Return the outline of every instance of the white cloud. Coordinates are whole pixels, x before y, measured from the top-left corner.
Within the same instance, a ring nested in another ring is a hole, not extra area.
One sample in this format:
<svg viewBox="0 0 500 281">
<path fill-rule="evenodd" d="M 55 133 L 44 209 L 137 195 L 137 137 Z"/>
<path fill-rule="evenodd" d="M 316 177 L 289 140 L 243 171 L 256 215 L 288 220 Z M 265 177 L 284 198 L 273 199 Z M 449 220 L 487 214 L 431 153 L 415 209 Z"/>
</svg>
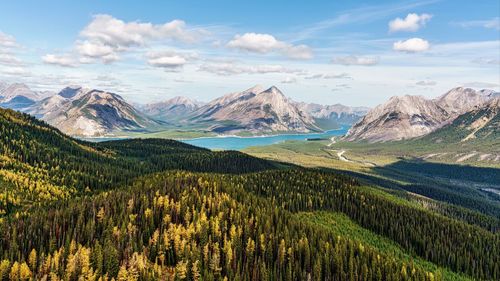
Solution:
<svg viewBox="0 0 500 281">
<path fill-rule="evenodd" d="M 5 47 L 9 48 L 16 47 L 17 45 L 15 38 L 11 35 L 4 33 L 0 31 L 0 47 Z"/>
<path fill-rule="evenodd" d="M 274 36 L 267 34 L 247 33 L 243 35 L 236 35 L 233 40 L 232 40 L 226 45 L 231 48 L 236 48 L 244 50 L 251 52 L 263 53 L 267 53 L 275 50 L 284 48 L 286 47 L 286 43 L 277 40 Z"/>
<path fill-rule="evenodd" d="M 92 21 L 80 32 L 80 38 L 75 45 L 75 52 L 81 57 L 73 59 L 82 63 L 93 63 L 100 61 L 106 64 L 114 62 L 120 59 L 120 54 L 135 47 L 146 47 L 149 43 L 161 41 L 165 40 L 178 41 L 185 43 L 193 43 L 201 39 L 203 35 L 207 34 L 206 30 L 194 28 L 188 28 L 183 20 L 175 20 L 161 24 L 156 24 L 134 21 L 128 22 L 115 18 L 110 15 L 102 14 L 94 16 Z M 55 61 L 56 57 L 60 58 L 66 55 L 51 55 L 55 57 L 47 57 L 47 61 Z M 162 64 L 159 61 L 152 64 Z M 67 66 L 62 64 L 58 65 Z"/>
<path fill-rule="evenodd" d="M 352 79 L 352 77 L 347 73 L 340 73 L 338 74 L 326 74 L 322 77 L 325 79 Z"/>
<path fill-rule="evenodd" d="M 273 36 L 269 34 L 246 33 L 243 35 L 236 35 L 232 40 L 227 43 L 227 47 L 256 53 L 265 54 L 273 52 L 277 52 L 290 58 L 295 59 L 311 59 L 313 56 L 312 50 L 306 45 L 294 45 L 278 40 Z"/>
<path fill-rule="evenodd" d="M 286 77 L 285 79 L 281 81 L 281 83 L 286 84 L 293 84 L 297 82 L 297 79 L 294 77 Z"/>
<path fill-rule="evenodd" d="M 2 68 L 1 72 L 4 74 L 14 76 L 28 75 L 29 73 L 24 67 L 20 67 L 17 66 L 13 67 L 6 67 Z"/>
<path fill-rule="evenodd" d="M 192 30 L 187 28 L 185 22 L 181 20 L 175 20 L 162 24 L 143 23 L 135 21 L 131 22 L 125 22 L 108 15 L 103 14 L 94 16 L 93 21 L 80 32 L 81 36 L 90 40 L 100 42 L 105 45 L 121 48 L 142 45 L 146 44 L 149 40 L 173 39 L 188 43 L 192 43 L 198 40 L 204 32 L 201 30 Z"/>
<path fill-rule="evenodd" d="M 304 79 L 312 80 L 313 79 L 352 79 L 348 73 L 337 73 L 339 74 L 331 73 L 326 74 L 324 73 L 319 73 L 315 74 L 312 74 L 308 76 L 304 77 Z"/>
<path fill-rule="evenodd" d="M 416 82 L 416 85 L 421 86 L 433 86 L 437 85 L 437 82 L 435 81 L 429 81 L 424 80 Z"/>
<path fill-rule="evenodd" d="M 319 79 L 323 77 L 323 74 L 315 74 L 308 76 L 304 77 L 304 79 Z"/>
<path fill-rule="evenodd" d="M 177 55 L 172 55 L 174 56 L 164 56 L 152 58 L 148 59 L 148 63 L 153 66 L 167 68 L 176 68 L 182 66 L 187 63 L 186 59 L 181 56 Z"/>
<path fill-rule="evenodd" d="M 500 86 L 498 83 L 482 82 L 475 81 L 473 82 L 464 83 L 463 86 L 467 87 L 478 88 L 495 88 Z"/>
<path fill-rule="evenodd" d="M 177 78 L 173 80 L 174 82 L 181 83 L 192 83 L 195 81 L 185 79 L 183 78 Z"/>
<path fill-rule="evenodd" d="M 292 46 L 291 45 L 281 51 L 288 57 L 294 59 L 298 59 L 303 60 L 312 59 L 314 56 L 312 51 L 311 48 L 306 45 L 302 45 Z"/>
<path fill-rule="evenodd" d="M 481 20 L 465 21 L 459 22 L 454 24 L 458 25 L 464 28 L 480 27 L 493 29 L 500 30 L 500 18 L 498 17 L 492 19 L 486 20 Z"/>
<path fill-rule="evenodd" d="M 183 67 L 190 60 L 194 60 L 198 58 L 198 54 L 184 53 L 179 53 L 172 51 L 156 51 L 147 53 L 147 61 L 149 65 L 156 67 L 164 68 L 167 71 L 176 71 Z"/>
<path fill-rule="evenodd" d="M 69 55 L 61 55 L 47 54 L 42 57 L 42 61 L 45 63 L 50 64 L 57 65 L 65 67 L 75 67 L 78 63 L 79 62 L 75 61 L 73 57 Z"/>
<path fill-rule="evenodd" d="M 290 69 L 285 67 L 281 65 L 247 65 L 232 63 L 207 63 L 201 65 L 198 70 L 212 73 L 224 76 L 242 74 L 257 74 L 280 73 L 297 73 L 301 70 Z"/>
<path fill-rule="evenodd" d="M 372 22 L 376 20 L 385 18 L 393 14 L 403 12 L 423 6 L 431 4 L 439 0 L 428 0 L 424 1 L 403 1 L 403 3 L 396 3 L 381 4 L 375 1 L 370 1 L 376 3 L 372 5 L 363 5 L 363 7 L 344 11 L 329 19 L 318 22 L 294 34 L 295 40 L 303 40 L 312 38 L 317 39 L 317 35 L 326 31 L 331 30 L 336 27 L 353 23 L 355 24 Z"/>
<path fill-rule="evenodd" d="M 26 63 L 18 57 L 18 50 L 21 46 L 17 42 L 14 36 L 4 33 L 0 31 L 0 66 L 2 66 L 0 69 L 0 73 L 9 76 L 25 76 L 29 74 L 29 72 L 26 68 Z"/>
<path fill-rule="evenodd" d="M 393 44 L 393 49 L 397 51 L 408 52 L 408 53 L 415 52 L 420 52 L 428 50 L 430 46 L 429 42 L 423 39 L 419 38 L 413 38 L 403 41 L 398 41 Z"/>
<path fill-rule="evenodd" d="M 16 47 L 18 47 L 16 40 L 12 35 L 6 34 L 0 31 L 0 65 L 17 66 L 22 66 L 23 64 L 21 60 L 14 54 L 15 48 Z"/>
<path fill-rule="evenodd" d="M 397 18 L 389 22 L 389 31 L 392 32 L 405 31 L 409 31 L 413 32 L 416 31 L 425 25 L 432 17 L 432 15 L 428 14 L 423 14 L 419 15 L 415 13 L 409 13 L 406 17 L 405 19 Z"/>
<path fill-rule="evenodd" d="M 334 86 L 336 87 L 331 90 L 333 91 L 339 91 L 349 89 L 352 87 L 350 85 L 343 83 L 345 84 L 338 84 Z"/>
<path fill-rule="evenodd" d="M 77 42 L 76 49 L 80 55 L 84 56 L 89 58 L 96 59 L 102 58 L 104 60 L 108 60 L 113 57 L 117 58 L 116 50 L 111 46 L 107 45 L 97 42 L 83 41 L 85 42 Z"/>
<path fill-rule="evenodd" d="M 334 64 L 349 65 L 358 65 L 369 66 L 378 64 L 379 60 L 379 58 L 375 57 L 364 57 L 352 55 L 348 55 L 350 56 L 339 57 L 333 58 L 331 62 Z"/>
<path fill-rule="evenodd" d="M 23 65 L 22 61 L 12 54 L 8 53 L 0 53 L 0 65 L 4 65 L 19 66 Z"/>
<path fill-rule="evenodd" d="M 500 58 L 495 58 L 481 57 L 473 60 L 472 62 L 475 63 L 483 65 L 500 65 Z"/>
</svg>

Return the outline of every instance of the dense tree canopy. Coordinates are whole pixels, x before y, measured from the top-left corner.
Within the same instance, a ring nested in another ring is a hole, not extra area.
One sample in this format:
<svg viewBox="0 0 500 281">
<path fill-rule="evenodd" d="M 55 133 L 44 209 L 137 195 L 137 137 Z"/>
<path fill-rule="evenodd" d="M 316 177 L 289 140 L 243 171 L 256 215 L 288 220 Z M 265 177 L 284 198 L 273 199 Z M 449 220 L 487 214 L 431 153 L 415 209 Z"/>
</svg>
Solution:
<svg viewBox="0 0 500 281">
<path fill-rule="evenodd" d="M 471 279 L 500 280 L 500 236 L 496 219 L 461 209 L 455 206 L 429 205 L 424 208 L 390 199 L 363 186 L 354 177 L 328 172 L 287 166 L 282 170 L 275 164 L 237 152 L 214 152 L 174 141 L 154 139 L 148 140 L 137 139 L 99 143 L 89 143 L 70 138 L 42 122 L 23 114 L 0 108 L 0 280 L 309 280 L 466 280 Z M 428 265 L 394 256 L 374 246 L 301 219 L 297 212 L 339 212 L 365 229 L 389 239 L 398 245 L 412 257 L 425 260 Z"/>
</svg>

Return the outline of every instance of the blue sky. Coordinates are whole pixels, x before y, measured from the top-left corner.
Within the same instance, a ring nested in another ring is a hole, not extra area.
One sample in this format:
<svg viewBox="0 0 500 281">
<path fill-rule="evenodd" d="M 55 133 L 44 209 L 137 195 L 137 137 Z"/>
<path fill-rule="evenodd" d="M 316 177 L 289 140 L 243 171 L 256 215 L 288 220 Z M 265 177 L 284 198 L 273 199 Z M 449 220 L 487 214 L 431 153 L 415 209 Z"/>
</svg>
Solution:
<svg viewBox="0 0 500 281">
<path fill-rule="evenodd" d="M 257 84 L 265 86 L 275 85 L 294 100 L 320 103 L 375 106 L 393 95 L 416 94 L 433 97 L 457 86 L 500 89 L 500 2 L 496 0 L 473 1 L 375 1 L 329 1 L 43 1 L 19 1 L 3 1 L 0 5 L 0 80 L 11 82 L 24 82 L 39 90 L 56 90 L 66 85 L 75 84 L 116 92 L 133 102 L 142 103 L 158 101 L 181 95 L 206 101 L 226 93 L 243 90 Z"/>
</svg>

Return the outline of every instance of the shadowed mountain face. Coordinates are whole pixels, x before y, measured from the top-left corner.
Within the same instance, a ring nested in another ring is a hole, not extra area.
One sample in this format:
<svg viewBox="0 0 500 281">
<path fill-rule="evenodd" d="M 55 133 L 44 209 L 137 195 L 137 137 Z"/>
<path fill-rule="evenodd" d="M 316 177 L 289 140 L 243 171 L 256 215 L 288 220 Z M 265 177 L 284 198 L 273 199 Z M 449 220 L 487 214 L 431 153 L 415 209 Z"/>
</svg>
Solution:
<svg viewBox="0 0 500 281">
<path fill-rule="evenodd" d="M 426 135 L 448 125 L 459 116 L 475 108 L 481 108 L 487 106 L 488 102 L 493 99 L 496 94 L 494 92 L 485 90 L 481 91 L 477 91 L 467 88 L 454 88 L 439 98 L 431 100 L 426 99 L 420 96 L 400 96 L 393 97 L 387 102 L 369 111 L 367 115 L 354 125 L 348 133 L 345 139 L 349 141 L 357 141 L 361 140 L 372 142 L 390 141 L 408 139 Z"/>
</svg>

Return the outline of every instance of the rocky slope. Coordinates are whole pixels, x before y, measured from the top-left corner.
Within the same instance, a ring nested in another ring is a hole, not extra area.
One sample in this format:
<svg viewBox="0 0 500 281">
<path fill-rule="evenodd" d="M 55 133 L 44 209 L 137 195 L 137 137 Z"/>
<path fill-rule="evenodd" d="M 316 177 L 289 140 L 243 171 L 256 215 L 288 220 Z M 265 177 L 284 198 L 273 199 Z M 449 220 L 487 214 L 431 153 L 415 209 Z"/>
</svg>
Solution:
<svg viewBox="0 0 500 281">
<path fill-rule="evenodd" d="M 378 142 L 408 139 L 426 135 L 453 122 L 458 116 L 475 108 L 480 107 L 497 95 L 495 92 L 486 90 L 478 91 L 468 88 L 459 87 L 451 90 L 445 94 L 435 99 L 430 100 L 420 96 L 397 96 L 393 97 L 386 103 L 378 106 L 368 112 L 368 114 L 352 127 L 346 135 L 345 140 L 352 141 L 357 141 L 361 140 L 371 142 Z"/>
<path fill-rule="evenodd" d="M 444 142 L 462 142 L 491 140 L 492 141 L 500 139 L 500 97 L 495 97 L 486 101 L 482 104 L 476 106 L 455 118 L 452 122 L 425 137 L 424 138 L 437 143 Z"/>
<path fill-rule="evenodd" d="M 293 101 L 284 96 L 280 90 L 274 86 L 266 90 L 259 86 L 255 86 L 245 91 L 226 95 L 214 100 L 197 110 L 194 115 L 190 120 L 193 122 L 217 122 L 210 129 L 215 132 L 224 133 L 232 133 L 244 131 L 253 133 L 272 132 L 303 132 L 320 131 L 321 129 L 315 125 L 314 120 L 309 114 L 300 110 Z"/>
<path fill-rule="evenodd" d="M 57 94 L 42 100 L 29 107 L 26 112 L 36 116 L 56 127 L 65 133 L 74 136 L 92 137 L 105 135 L 115 131 L 130 131 L 141 130 L 159 124 L 140 113 L 120 96 L 116 94 L 93 89 L 87 89 L 79 87 L 67 87 Z"/>
</svg>

